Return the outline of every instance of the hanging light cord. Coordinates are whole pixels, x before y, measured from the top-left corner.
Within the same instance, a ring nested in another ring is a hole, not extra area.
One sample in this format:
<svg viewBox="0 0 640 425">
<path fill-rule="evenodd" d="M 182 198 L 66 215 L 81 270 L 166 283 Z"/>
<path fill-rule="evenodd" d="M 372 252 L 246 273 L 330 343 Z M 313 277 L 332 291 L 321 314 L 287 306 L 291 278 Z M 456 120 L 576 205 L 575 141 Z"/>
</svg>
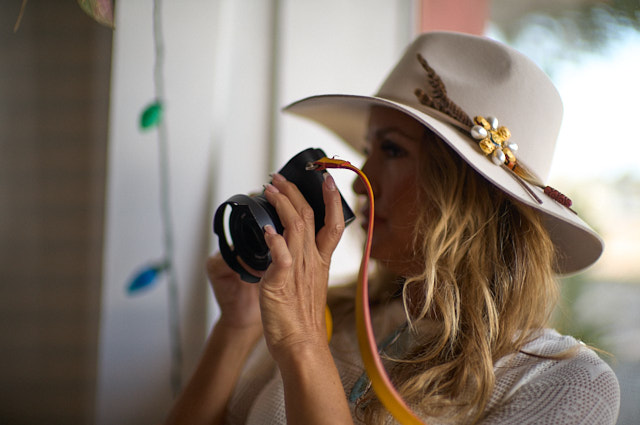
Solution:
<svg viewBox="0 0 640 425">
<path fill-rule="evenodd" d="M 356 173 L 365 185 L 369 202 L 369 211 L 367 236 L 359 273 L 356 298 L 356 325 L 359 347 L 367 375 L 376 394 L 384 406 L 401 425 L 426 425 L 408 407 L 391 382 L 382 363 L 374 336 L 369 305 L 368 282 L 368 272 L 374 222 L 374 197 L 371 185 L 365 174 L 359 169 L 346 161 L 325 157 L 312 163 L 308 168 L 321 170 L 329 168 L 348 169 Z"/>
</svg>

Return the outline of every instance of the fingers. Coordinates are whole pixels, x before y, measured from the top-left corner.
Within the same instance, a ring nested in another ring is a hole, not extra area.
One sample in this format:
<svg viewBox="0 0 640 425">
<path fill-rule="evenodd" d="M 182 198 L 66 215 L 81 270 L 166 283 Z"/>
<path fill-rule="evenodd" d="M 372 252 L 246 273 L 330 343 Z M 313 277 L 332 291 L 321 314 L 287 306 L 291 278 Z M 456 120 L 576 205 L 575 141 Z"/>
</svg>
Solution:
<svg viewBox="0 0 640 425">
<path fill-rule="evenodd" d="M 316 239 L 318 250 L 324 261 L 329 263 L 331 256 L 342 236 L 345 226 L 342 204 L 342 199 L 333 178 L 329 173 L 324 173 L 325 181 L 323 185 L 323 195 L 325 206 L 325 222 L 323 227 L 318 234 Z"/>
<path fill-rule="evenodd" d="M 265 226 L 265 241 L 271 253 L 272 263 L 263 277 L 262 282 L 263 285 L 269 282 L 285 282 L 293 264 L 293 259 L 284 238 L 278 234 L 272 226 Z"/>
<path fill-rule="evenodd" d="M 265 195 L 268 200 L 274 207 L 285 229 L 285 238 L 290 246 L 296 249 L 300 249 L 305 238 L 315 239 L 314 213 L 304 197 L 293 183 L 289 182 L 280 174 L 274 174 L 272 184 L 266 186 Z"/>
<path fill-rule="evenodd" d="M 227 265 L 225 261 L 222 257 L 220 253 L 216 254 L 211 256 L 207 259 L 206 266 L 207 273 L 210 280 L 212 280 L 220 276 L 230 276 L 236 273 Z"/>
<path fill-rule="evenodd" d="M 289 182 L 282 176 L 276 173 L 273 177 L 273 184 L 266 187 L 265 195 L 269 201 L 275 208 L 285 228 L 285 239 L 291 250 L 303 249 L 307 250 L 311 247 L 317 247 L 323 261 L 329 264 L 331 256 L 342 236 L 345 226 L 343 214 L 341 197 L 334 180 L 329 173 L 324 173 L 325 180 L 322 189 L 325 206 L 325 224 L 316 237 L 315 230 L 314 213 L 304 197 L 293 183 Z M 304 244 L 305 239 L 309 241 L 315 241 L 315 244 Z"/>
</svg>

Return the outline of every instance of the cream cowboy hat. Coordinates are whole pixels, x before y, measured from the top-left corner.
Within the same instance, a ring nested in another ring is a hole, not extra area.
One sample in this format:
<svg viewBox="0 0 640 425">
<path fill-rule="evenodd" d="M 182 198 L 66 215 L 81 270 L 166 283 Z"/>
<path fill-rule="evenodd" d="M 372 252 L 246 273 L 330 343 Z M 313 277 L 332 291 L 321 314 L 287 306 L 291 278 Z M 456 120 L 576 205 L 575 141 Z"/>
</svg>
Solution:
<svg viewBox="0 0 640 425">
<path fill-rule="evenodd" d="M 436 133 L 479 173 L 515 199 L 541 212 L 546 226 L 557 250 L 558 259 L 557 272 L 565 274 L 577 272 L 593 264 L 603 252 L 603 240 L 568 205 L 565 198 L 542 184 L 547 179 L 561 122 L 563 109 L 559 94 L 546 74 L 530 60 L 516 50 L 488 38 L 448 32 L 423 33 L 410 46 L 374 96 L 334 94 L 308 97 L 286 107 L 284 111 L 316 121 L 360 151 L 364 146 L 369 112 L 372 106 L 386 106 L 406 113 Z"/>
</svg>

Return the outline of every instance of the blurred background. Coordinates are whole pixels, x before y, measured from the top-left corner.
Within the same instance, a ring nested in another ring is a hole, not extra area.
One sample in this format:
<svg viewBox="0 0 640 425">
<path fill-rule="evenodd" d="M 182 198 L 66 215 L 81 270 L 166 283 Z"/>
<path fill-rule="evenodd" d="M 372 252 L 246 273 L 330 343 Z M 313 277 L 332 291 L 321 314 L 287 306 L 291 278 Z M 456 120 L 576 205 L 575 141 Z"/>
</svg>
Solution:
<svg viewBox="0 0 640 425">
<path fill-rule="evenodd" d="M 623 395 L 619 424 L 636 424 L 640 415 L 640 147 L 637 103 L 640 98 L 640 1 L 636 0 L 297 0 L 164 0 L 79 0 L 1 0 L 0 5 L 0 424 L 153 424 L 162 421 L 177 386 L 190 375 L 216 313 L 202 264 L 218 244 L 210 231 L 214 208 L 231 195 L 256 190 L 296 152 L 313 145 L 358 164 L 360 156 L 340 144 L 332 135 L 308 123 L 280 114 L 280 107 L 305 96 L 322 93 L 373 94 L 406 45 L 421 31 L 447 29 L 487 35 L 515 46 L 544 67 L 559 88 L 565 104 L 565 117 L 549 184 L 570 195 L 579 214 L 601 233 L 607 245 L 598 264 L 578 275 L 562 278 L 562 301 L 555 315 L 555 326 L 611 354 L 602 354 L 618 374 Z M 347 279 L 358 268 L 360 231 L 352 226 L 338 249 L 332 278 L 336 281 Z M 335 171 L 334 176 L 349 201 L 352 175 Z"/>
</svg>

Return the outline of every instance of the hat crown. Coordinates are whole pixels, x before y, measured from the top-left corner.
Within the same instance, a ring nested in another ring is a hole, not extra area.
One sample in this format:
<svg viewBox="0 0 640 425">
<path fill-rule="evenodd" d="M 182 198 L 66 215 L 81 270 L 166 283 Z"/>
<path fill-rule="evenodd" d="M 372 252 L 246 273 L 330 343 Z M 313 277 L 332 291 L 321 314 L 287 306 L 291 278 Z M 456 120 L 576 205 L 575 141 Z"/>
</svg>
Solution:
<svg viewBox="0 0 640 425">
<path fill-rule="evenodd" d="M 417 54 L 422 55 L 443 81 L 449 98 L 472 118 L 478 116 L 495 116 L 501 125 L 506 126 L 512 134 L 511 140 L 518 144 L 518 160 L 543 181 L 547 180 L 562 118 L 563 107 L 559 94 L 550 79 L 536 64 L 516 50 L 495 41 L 458 33 L 437 32 L 422 34 L 407 48 L 403 56 L 389 75 L 379 90 L 377 96 L 402 103 L 429 114 L 429 108 L 421 104 L 414 93 L 416 89 L 428 90 L 427 74 L 417 59 Z M 468 143 L 478 143 L 471 138 Z"/>
</svg>

